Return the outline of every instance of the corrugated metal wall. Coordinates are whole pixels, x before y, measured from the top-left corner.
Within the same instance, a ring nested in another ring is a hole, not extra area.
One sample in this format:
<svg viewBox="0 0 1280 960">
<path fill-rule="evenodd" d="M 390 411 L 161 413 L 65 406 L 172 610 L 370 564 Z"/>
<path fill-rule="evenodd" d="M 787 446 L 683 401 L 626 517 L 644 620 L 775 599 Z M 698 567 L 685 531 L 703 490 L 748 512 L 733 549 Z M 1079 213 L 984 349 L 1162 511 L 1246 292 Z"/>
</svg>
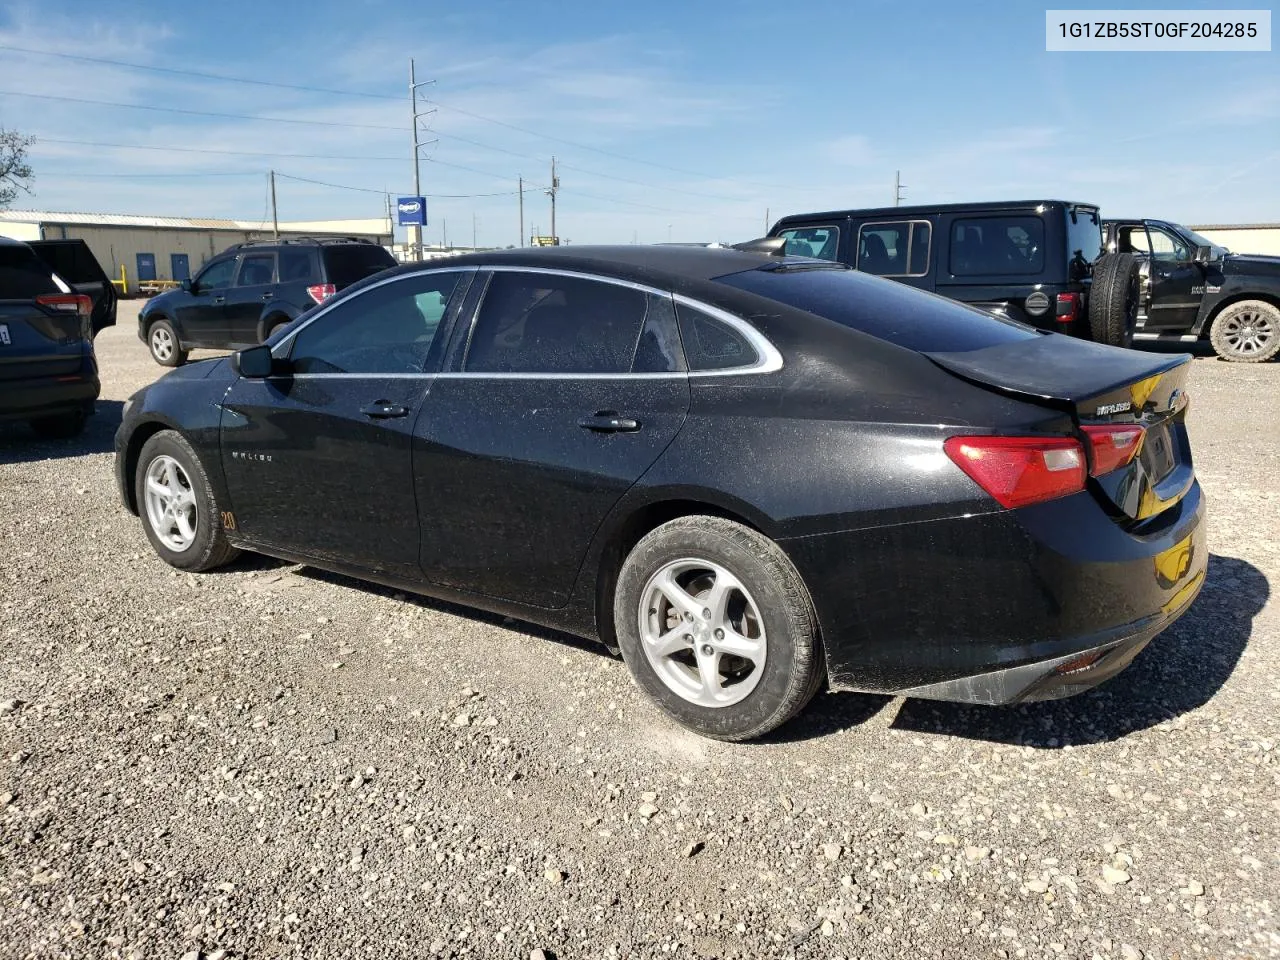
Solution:
<svg viewBox="0 0 1280 960">
<path fill-rule="evenodd" d="M 1236 253 L 1248 253 L 1280 256 L 1280 228 L 1267 228 L 1237 229 L 1220 228 L 1198 229 L 1197 232 L 1214 242 L 1222 245 Z"/>
<path fill-rule="evenodd" d="M 137 291 L 137 254 L 149 253 L 154 255 L 157 279 L 173 279 L 171 268 L 171 253 L 187 254 L 192 275 L 212 256 L 230 246 L 253 238 L 253 233 L 228 231 L 77 225 L 45 225 L 44 234 L 46 239 L 84 239 L 107 274 L 114 279 L 120 279 L 122 264 L 125 269 L 129 294 Z"/>
</svg>

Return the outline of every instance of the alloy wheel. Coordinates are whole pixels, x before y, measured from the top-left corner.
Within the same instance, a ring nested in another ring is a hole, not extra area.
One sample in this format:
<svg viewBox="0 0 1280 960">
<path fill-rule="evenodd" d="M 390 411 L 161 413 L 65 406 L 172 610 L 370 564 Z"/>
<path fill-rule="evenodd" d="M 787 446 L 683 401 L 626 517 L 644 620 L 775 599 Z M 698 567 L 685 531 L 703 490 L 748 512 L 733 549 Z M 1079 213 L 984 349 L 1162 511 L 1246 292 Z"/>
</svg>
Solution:
<svg viewBox="0 0 1280 960">
<path fill-rule="evenodd" d="M 666 687 L 684 699 L 701 706 L 717 708 L 735 705 L 750 695 L 762 678 L 767 652 L 767 640 L 760 610 L 742 582 L 724 566 L 704 559 L 688 558 L 667 563 L 650 578 L 642 592 L 638 613 L 640 638 L 648 662 Z"/>
<path fill-rule="evenodd" d="M 148 522 L 156 535 L 166 547 L 175 552 L 184 552 L 195 541 L 198 523 L 195 494 L 188 476 L 178 461 L 168 455 L 161 455 L 150 461 L 145 476 L 145 503 Z"/>
<path fill-rule="evenodd" d="M 160 327 L 153 330 L 151 334 L 151 347 L 153 354 L 157 360 L 166 361 L 172 356 L 174 349 L 173 337 L 166 328 Z"/>
<path fill-rule="evenodd" d="M 1223 320 L 1222 339 L 1230 352 L 1241 358 L 1251 358 L 1270 347 L 1278 333 L 1268 316 L 1259 310 L 1245 310 Z"/>
</svg>

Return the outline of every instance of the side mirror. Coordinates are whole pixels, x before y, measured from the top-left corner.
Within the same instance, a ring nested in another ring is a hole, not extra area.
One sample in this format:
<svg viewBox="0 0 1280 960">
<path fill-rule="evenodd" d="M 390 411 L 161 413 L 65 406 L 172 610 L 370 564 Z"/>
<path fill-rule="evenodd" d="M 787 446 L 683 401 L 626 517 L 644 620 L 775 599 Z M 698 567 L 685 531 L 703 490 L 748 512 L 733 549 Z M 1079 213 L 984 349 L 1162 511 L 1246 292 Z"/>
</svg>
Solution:
<svg viewBox="0 0 1280 960">
<path fill-rule="evenodd" d="M 271 350 L 267 345 L 259 345 L 233 353 L 231 361 L 233 368 L 242 377 L 253 379 L 262 379 L 271 375 L 275 365 Z"/>
<path fill-rule="evenodd" d="M 189 293 L 194 291 L 194 282 L 189 278 L 181 280 L 181 289 L 184 291 Z"/>
<path fill-rule="evenodd" d="M 1201 245 L 1196 247 L 1194 255 L 1194 262 L 1201 264 L 1206 264 L 1212 260 L 1212 247 L 1205 245 Z"/>
</svg>

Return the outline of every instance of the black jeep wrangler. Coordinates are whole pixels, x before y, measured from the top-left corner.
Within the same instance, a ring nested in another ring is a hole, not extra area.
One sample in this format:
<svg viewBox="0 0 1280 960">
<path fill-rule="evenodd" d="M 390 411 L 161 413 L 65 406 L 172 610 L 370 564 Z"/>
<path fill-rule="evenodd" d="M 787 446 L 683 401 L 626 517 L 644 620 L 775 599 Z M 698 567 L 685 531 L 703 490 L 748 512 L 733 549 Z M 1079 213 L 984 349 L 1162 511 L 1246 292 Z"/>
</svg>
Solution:
<svg viewBox="0 0 1280 960">
<path fill-rule="evenodd" d="M 1104 220 L 1106 249 L 1136 255 L 1142 276 L 1142 290 L 1135 340 L 1192 341 L 1208 339 L 1218 356 L 1236 362 L 1263 362 L 1280 354 L 1280 258 L 1232 253 L 1191 230 L 1172 222 L 1149 220 Z"/>
<path fill-rule="evenodd" d="M 837 261 L 1046 329 L 1120 346 L 1130 346 L 1136 326 L 1140 291 L 1139 265 L 1133 253 L 1104 254 L 1099 209 L 1094 205 L 1052 200 L 893 207 L 785 216 L 774 225 L 769 235 L 786 239 L 785 253 Z"/>
</svg>

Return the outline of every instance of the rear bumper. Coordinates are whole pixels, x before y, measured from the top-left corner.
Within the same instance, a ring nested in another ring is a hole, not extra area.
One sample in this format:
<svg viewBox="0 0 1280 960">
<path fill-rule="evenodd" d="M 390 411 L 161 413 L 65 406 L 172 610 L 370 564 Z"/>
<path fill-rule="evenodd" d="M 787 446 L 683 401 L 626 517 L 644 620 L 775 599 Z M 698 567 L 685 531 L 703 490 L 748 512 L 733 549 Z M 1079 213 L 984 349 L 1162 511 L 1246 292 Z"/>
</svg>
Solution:
<svg viewBox="0 0 1280 960">
<path fill-rule="evenodd" d="M 1184 498 L 1139 535 L 1125 530 L 1103 512 L 1090 491 L 1024 509 L 780 541 L 810 588 L 826 647 L 828 674 L 833 688 L 992 704 L 1069 696 L 1113 677 L 1154 637 L 1184 613 L 1201 588 L 1208 560 L 1203 497 L 1195 482 Z"/>
<path fill-rule="evenodd" d="M 0 420 L 22 420 L 70 412 L 80 409 L 92 414 L 95 401 L 100 393 L 100 383 L 96 373 L 76 375 L 72 377 L 0 381 Z"/>
</svg>

